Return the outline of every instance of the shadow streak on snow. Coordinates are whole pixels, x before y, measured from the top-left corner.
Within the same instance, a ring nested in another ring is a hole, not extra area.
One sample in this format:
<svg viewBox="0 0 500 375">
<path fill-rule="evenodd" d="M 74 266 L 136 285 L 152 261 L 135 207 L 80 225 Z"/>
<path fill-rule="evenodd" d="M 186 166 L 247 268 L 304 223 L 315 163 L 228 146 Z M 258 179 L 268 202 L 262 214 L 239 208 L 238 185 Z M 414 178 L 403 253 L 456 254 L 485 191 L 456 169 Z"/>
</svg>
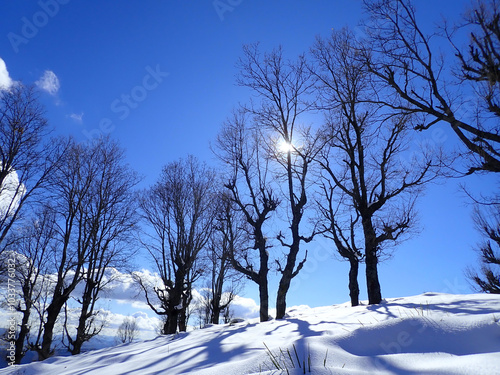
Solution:
<svg viewBox="0 0 500 375">
<path fill-rule="evenodd" d="M 349 335 L 337 340 L 338 345 L 351 354 L 359 356 L 374 356 L 390 354 L 413 353 L 422 353 L 424 348 L 427 353 L 440 352 L 459 356 L 495 352 L 500 351 L 500 342 L 495 343 L 487 338 L 500 335 L 500 326 L 492 321 L 476 326 L 463 327 L 459 330 L 450 328 L 439 321 L 422 317 L 415 317 L 394 320 L 381 325 L 361 327 L 354 331 Z"/>
<path fill-rule="evenodd" d="M 95 357 L 97 361 L 86 361 L 84 368 L 72 373 L 76 375 L 87 374 L 90 369 L 94 373 L 105 373 L 114 365 L 121 364 L 139 357 L 146 358 L 151 351 L 151 361 L 146 361 L 140 366 L 131 366 L 130 371 L 120 373 L 124 375 L 132 375 L 158 373 L 172 373 L 176 374 L 193 373 L 205 368 L 211 367 L 221 362 L 229 361 L 235 357 L 251 356 L 256 349 L 249 348 L 246 342 L 236 347 L 230 344 L 232 350 L 224 351 L 223 341 L 230 336 L 242 333 L 256 324 L 247 324 L 243 326 L 224 327 L 221 331 L 216 333 L 197 329 L 196 334 L 205 334 L 210 338 L 203 341 L 203 344 L 195 347 L 184 346 L 184 339 L 194 332 L 158 337 L 149 341 L 151 345 L 145 349 L 137 352 L 135 344 L 126 344 L 120 353 L 114 352 L 98 356 L 93 353 L 88 353 L 91 357 Z M 159 359 L 157 352 L 159 346 L 165 350 L 165 355 Z M 192 364 L 186 368 L 186 363 Z M 173 349 L 169 349 L 171 345 Z"/>
<path fill-rule="evenodd" d="M 402 308 L 406 308 L 415 313 L 414 315 L 427 315 L 437 311 L 455 315 L 460 314 L 468 315 L 487 314 L 496 314 L 500 312 L 496 309 L 491 307 L 491 305 L 485 304 L 483 299 L 475 299 L 470 297 L 465 300 L 460 300 L 452 302 L 436 302 L 436 297 L 431 294 L 428 294 L 431 299 L 432 303 L 424 303 L 420 304 L 414 303 L 405 303 L 401 302 L 395 303 L 399 298 L 391 302 L 384 301 L 380 304 L 376 305 L 370 305 L 366 306 L 367 309 L 391 317 L 402 317 L 390 312 L 390 309 L 395 310 L 394 307 Z"/>
<path fill-rule="evenodd" d="M 472 298 L 450 302 L 441 302 L 434 297 L 431 303 L 420 304 L 414 303 L 396 303 L 384 302 L 379 305 L 367 306 L 368 310 L 390 317 L 381 324 L 360 327 L 345 337 L 338 339 L 337 344 L 349 353 L 359 356 L 376 356 L 389 354 L 412 353 L 422 353 L 422 347 L 427 352 L 440 352 L 459 356 L 495 352 L 500 350 L 500 341 L 493 339 L 500 336 L 500 325 L 492 318 L 498 311 L 490 305 L 486 304 L 480 298 L 476 299 Z M 474 325 L 460 327 L 456 326 L 451 327 L 438 318 L 444 314 L 448 316 L 482 315 L 486 318 Z M 492 314 L 491 320 L 487 318 L 487 314 Z M 394 311 L 399 311 L 399 316 L 394 315 Z"/>
<path fill-rule="evenodd" d="M 500 326 L 493 317 L 500 312 L 480 299 L 472 298 L 450 302 L 441 302 L 432 297 L 431 303 L 424 303 L 384 302 L 378 305 L 365 306 L 368 312 L 375 312 L 386 318 L 381 324 L 370 324 L 358 326 L 346 336 L 332 338 L 330 345 L 339 347 L 354 356 L 363 357 L 372 364 L 372 368 L 384 371 L 389 374 L 406 375 L 431 374 L 452 375 L 452 372 L 443 369 L 438 372 L 434 370 L 426 372 L 409 370 L 395 364 L 388 355 L 416 353 L 445 353 L 450 355 L 461 356 L 488 353 L 494 353 L 500 351 Z M 460 327 L 450 327 L 445 324 L 436 316 L 443 315 L 449 316 L 492 315 L 492 319 L 487 318 L 476 325 Z M 320 322 L 312 324 L 299 319 L 287 318 L 288 321 L 297 325 L 298 331 L 304 338 L 321 335 L 321 331 L 314 330 L 314 325 L 320 325 L 326 322 Z M 308 353 L 309 349 L 305 340 L 297 340 L 295 344 L 299 352 Z M 342 323 L 343 326 L 350 323 Z"/>
<path fill-rule="evenodd" d="M 324 335 L 322 331 L 317 331 L 310 329 L 311 325 L 318 325 L 326 323 L 327 322 L 320 322 L 313 324 L 311 324 L 307 321 L 295 318 L 287 318 L 286 321 L 297 325 L 297 330 L 302 337 L 311 337 Z"/>
<path fill-rule="evenodd" d="M 195 373 L 200 370 L 211 367 L 223 361 L 228 362 L 237 357 L 251 356 L 256 349 L 249 348 L 247 342 L 235 347 L 231 345 L 232 349 L 228 351 L 224 351 L 224 346 L 223 341 L 230 336 L 237 335 L 242 333 L 256 324 L 245 324 L 244 326 L 228 327 L 218 332 L 215 336 L 211 335 L 209 340 L 204 341 L 202 345 L 194 348 L 186 348 L 186 350 L 179 350 L 179 348 L 174 352 L 165 354 L 165 357 L 153 362 L 148 363 L 147 368 L 160 368 L 163 362 L 167 363 L 171 366 L 162 368 L 165 373 Z M 177 346 L 182 346 L 182 337 L 171 341 L 168 345 L 174 344 Z M 133 374 L 135 375 L 140 373 L 137 368 L 132 371 L 124 373 L 122 375 Z M 185 367 L 186 363 L 193 364 L 189 367 Z M 202 333 L 202 329 L 196 333 Z M 190 334 L 183 334 L 186 336 Z"/>
</svg>

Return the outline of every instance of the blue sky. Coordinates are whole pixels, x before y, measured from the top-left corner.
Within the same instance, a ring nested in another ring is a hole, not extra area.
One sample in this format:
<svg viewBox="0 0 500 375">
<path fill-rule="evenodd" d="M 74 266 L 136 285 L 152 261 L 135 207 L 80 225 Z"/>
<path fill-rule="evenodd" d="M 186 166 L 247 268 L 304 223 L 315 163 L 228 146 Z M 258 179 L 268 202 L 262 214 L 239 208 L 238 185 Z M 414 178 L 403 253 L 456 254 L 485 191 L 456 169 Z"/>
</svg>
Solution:
<svg viewBox="0 0 500 375">
<path fill-rule="evenodd" d="M 263 50 L 268 50 L 281 44 L 288 55 L 292 57 L 309 49 L 316 35 L 327 36 L 333 30 L 349 25 L 354 27 L 362 17 L 361 0 L 279 0 L 161 1 L 157 0 L 115 1 L 52 0 L 30 1 L 6 0 L 0 2 L 0 55 L 12 79 L 45 87 L 42 97 L 50 122 L 59 134 L 71 134 L 81 141 L 108 132 L 126 148 L 129 163 L 144 177 L 143 186 L 153 183 L 164 164 L 192 153 L 210 163 L 215 163 L 209 148 L 223 121 L 237 104 L 249 100 L 249 91 L 235 85 L 236 61 L 242 54 L 242 44 L 260 42 Z M 491 178 L 477 177 L 430 186 L 424 198 L 419 203 L 421 234 L 398 248 L 393 258 L 379 266 L 383 297 L 390 297 L 417 294 L 427 291 L 462 293 L 472 292 L 463 274 L 465 266 L 476 263 L 476 255 L 472 248 L 478 240 L 470 215 L 471 210 L 458 186 L 462 182 L 474 186 L 492 186 Z M 347 264 L 335 261 L 330 243 L 322 239 L 309 246 L 310 259 L 293 284 L 287 305 L 306 304 L 316 306 L 348 301 Z M 427 22 L 439 21 L 441 13 L 453 18 L 468 1 L 442 1 L 418 0 L 419 15 Z M 438 136 L 430 131 L 422 136 L 432 142 L 454 144 L 454 135 Z M 257 299 L 257 291 L 249 284 L 244 295 Z M 274 303 L 277 281 L 273 278 L 270 296 Z M 361 272 L 362 298 L 366 298 L 363 276 Z M 355 32 L 362 33 L 364 29 L 357 27 Z"/>
</svg>

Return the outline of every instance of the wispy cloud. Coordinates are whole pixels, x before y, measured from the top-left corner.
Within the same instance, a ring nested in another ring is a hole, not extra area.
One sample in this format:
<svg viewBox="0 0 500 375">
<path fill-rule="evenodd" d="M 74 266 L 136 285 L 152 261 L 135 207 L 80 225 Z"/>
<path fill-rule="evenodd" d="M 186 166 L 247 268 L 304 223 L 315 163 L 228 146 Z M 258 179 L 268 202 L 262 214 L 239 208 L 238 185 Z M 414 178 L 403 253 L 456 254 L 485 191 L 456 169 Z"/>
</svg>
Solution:
<svg viewBox="0 0 500 375">
<path fill-rule="evenodd" d="M 12 85 L 13 84 L 13 80 L 11 79 L 4 61 L 1 57 L 0 60 L 0 91 L 9 89 Z"/>
<path fill-rule="evenodd" d="M 68 117 L 72 119 L 76 122 L 80 124 L 83 122 L 83 117 L 84 113 L 83 112 L 79 114 L 73 113 L 68 116 Z"/>
<path fill-rule="evenodd" d="M 40 79 L 34 83 L 40 88 L 40 89 L 45 91 L 51 95 L 54 96 L 56 95 L 60 87 L 60 83 L 58 78 L 54 72 L 49 70 L 46 70 Z"/>
</svg>

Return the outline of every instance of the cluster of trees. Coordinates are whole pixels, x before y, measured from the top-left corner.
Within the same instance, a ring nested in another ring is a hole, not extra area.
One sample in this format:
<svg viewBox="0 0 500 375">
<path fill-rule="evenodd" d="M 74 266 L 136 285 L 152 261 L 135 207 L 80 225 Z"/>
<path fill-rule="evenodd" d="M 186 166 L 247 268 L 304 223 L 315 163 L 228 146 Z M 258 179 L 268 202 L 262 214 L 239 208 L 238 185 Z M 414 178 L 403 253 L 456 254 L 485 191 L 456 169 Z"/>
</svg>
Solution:
<svg viewBox="0 0 500 375">
<path fill-rule="evenodd" d="M 499 124 L 500 110 L 500 5 L 497 0 L 483 0 L 475 2 L 466 11 L 462 21 L 452 25 L 446 25 L 435 33 L 426 33 L 417 21 L 414 5 L 409 1 L 378 0 L 364 2 L 370 15 L 368 31 L 368 49 L 364 50 L 363 55 L 369 73 L 374 76 L 374 80 L 390 91 L 389 95 L 377 96 L 375 102 L 406 114 L 414 115 L 417 119 L 415 129 L 422 131 L 430 128 L 439 123 L 447 124 L 462 146 L 456 156 L 460 161 L 458 175 L 487 173 L 496 175 L 500 170 L 500 128 Z M 470 194 L 476 205 L 475 222 L 486 240 L 478 248 L 481 258 L 480 272 L 468 269 L 468 277 L 480 290 L 492 293 L 500 293 L 500 254 L 499 250 L 500 200 L 498 195 L 474 197 Z M 446 40 L 451 48 L 451 56 L 444 58 L 439 43 Z M 462 38 L 467 38 L 466 47 L 460 45 Z"/>
<path fill-rule="evenodd" d="M 362 39 L 346 28 L 317 39 L 308 54 L 289 61 L 280 47 L 264 54 L 257 45 L 246 46 L 239 62 L 238 84 L 249 89 L 255 99 L 237 108 L 223 124 L 212 149 L 222 166 L 218 172 L 191 156 L 165 165 L 155 185 L 137 193 L 138 175 L 125 164 L 123 150 L 107 137 L 85 145 L 70 139 L 48 139 L 48 126 L 33 89 L 20 84 L 0 93 L 0 255 L 15 252 L 19 261 L 16 270 L 20 294 L 15 307 L 22 318 L 16 343 L 16 363 L 20 362 L 26 350 L 36 350 L 42 360 L 52 355 L 56 322 L 63 322 L 63 342 L 72 354 L 80 353 L 82 345 L 100 332 L 105 324 L 95 303 L 110 281 L 105 270 L 124 267 L 135 249 L 141 248 L 148 254 L 158 278 L 156 282 L 138 271 L 132 273 L 153 312 L 163 317 L 162 333 L 168 334 L 187 329 L 195 284 L 204 298 L 199 313 L 204 323 L 218 324 L 222 316 L 229 320 L 229 307 L 246 277 L 259 287 L 260 321 L 269 320 L 269 272 L 280 275 L 275 303 L 277 320 L 285 317 L 289 287 L 308 259 L 306 247 L 317 235 L 331 239 L 332 249 L 350 264 L 348 283 L 352 306 L 359 304 L 359 264 L 364 263 L 369 304 L 381 303 L 382 297 L 377 265 L 392 248 L 415 230 L 415 202 L 426 183 L 446 174 L 496 173 L 500 171 L 499 129 L 500 9 L 496 0 L 480 2 L 466 14 L 465 24 L 441 30 L 441 42 L 420 28 L 413 5 L 409 0 L 365 0 L 369 16 Z M 483 291 L 500 293 L 500 273 L 493 267 L 500 266 L 500 204 L 498 196 L 477 198 L 476 222 L 487 239 L 480 249 L 482 263 L 480 271 L 468 270 L 469 277 Z M 410 148 L 415 136 L 439 123 L 448 125 L 463 147 L 454 154 L 444 154 L 437 148 Z M 77 327 L 69 327 L 68 303 L 79 304 Z M 134 339 L 130 321 L 125 323 L 118 338 L 124 343 Z M 322 125 L 314 127 L 305 124 L 309 114 L 322 115 Z M 468 48 L 462 49 L 456 40 L 464 30 L 470 33 Z M 452 54 L 446 59 L 438 52 L 443 40 L 450 42 Z"/>
<path fill-rule="evenodd" d="M 358 268 L 361 262 L 365 263 L 369 304 L 378 304 L 382 298 L 377 265 L 391 247 L 408 237 L 414 228 L 416 200 L 425 185 L 439 176 L 497 171 L 498 137 L 498 6 L 496 2 L 480 3 L 466 14 L 467 24 L 442 30 L 442 38 L 450 42 L 456 61 L 454 65 L 440 55 L 435 36 L 427 36 L 420 27 L 412 3 L 405 0 L 366 0 L 365 5 L 369 13 L 365 38 L 358 38 L 348 29 L 333 32 L 329 38 L 318 38 L 309 55 L 300 56 L 294 61 L 285 59 L 282 48 L 262 54 L 257 45 L 246 46 L 238 64 L 240 72 L 236 83 L 251 90 L 255 100 L 236 109 L 223 125 L 212 149 L 224 166 L 219 189 L 210 193 L 208 201 L 217 203 L 204 221 L 193 209 L 183 216 L 175 207 L 186 208 L 185 203 L 167 206 L 165 202 L 177 202 L 180 186 L 170 175 L 180 164 L 167 165 L 158 184 L 145 197 L 156 196 L 155 203 L 148 198 L 142 207 L 155 231 L 158 245 L 150 251 L 162 276 L 164 286 L 149 288 L 163 304 L 161 313 L 167 316 L 166 322 L 180 318 L 179 329 L 185 329 L 185 310 L 191 294 L 192 280 L 199 274 L 194 256 L 209 239 L 208 228 L 222 237 L 217 258 L 221 265 L 226 261 L 236 271 L 256 283 L 259 289 L 261 322 L 269 319 L 268 274 L 274 269 L 280 276 L 276 301 L 276 318 L 283 318 L 286 311 L 286 298 L 292 279 L 298 275 L 307 259 L 303 246 L 319 235 L 330 238 L 337 252 L 350 263 L 349 288 L 352 305 L 359 304 Z M 439 123 L 447 123 L 464 146 L 458 154 L 446 155 L 437 147 L 410 150 L 413 137 Z M 471 277 L 484 291 L 495 291 L 484 286 L 498 283 L 498 275 L 485 265 L 482 269 L 486 280 L 471 271 Z M 498 224 L 487 220 L 483 214 L 478 214 L 478 223 L 490 239 L 498 243 Z M 315 129 L 303 123 L 309 112 L 324 113 L 324 126 Z M 471 32 L 469 48 L 463 52 L 453 41 L 464 28 Z M 489 241 L 481 250 L 484 262 L 497 265 L 498 258 Z M 186 180 L 193 182 L 191 161 L 184 167 Z M 200 232 L 198 247 L 192 239 L 182 240 L 186 235 Z M 203 200 L 193 194 L 188 208 Z M 214 278 L 210 295 L 216 295 L 216 281 L 224 278 Z M 498 201 L 490 200 L 488 204 L 498 209 Z M 450 91 L 459 82 L 464 89 Z M 173 323 L 164 332 L 175 332 Z M 178 251 L 181 243 L 189 250 Z M 177 186 L 169 194 L 167 186 Z M 272 254 L 270 248 L 280 248 Z M 203 208 L 210 211 L 208 202 Z"/>
<path fill-rule="evenodd" d="M 137 339 L 139 332 L 139 328 L 136 319 L 132 317 L 125 317 L 123 321 L 120 325 L 117 330 L 116 336 L 116 340 L 117 344 L 121 344 L 130 343 Z"/>
<path fill-rule="evenodd" d="M 79 353 L 83 343 L 98 334 L 103 327 L 96 306 L 100 293 L 111 280 L 104 275 L 109 267 L 122 267 L 130 256 L 129 238 L 138 221 L 133 189 L 139 180 L 136 174 L 125 164 L 123 152 L 114 141 L 105 138 L 90 144 L 79 144 L 70 138 L 48 139 L 48 128 L 33 88 L 19 84 L 9 90 L 2 92 L 0 98 L 2 199 L 1 248 L 4 258 L 10 252 L 16 252 L 16 276 L 18 296 L 11 307 L 17 310 L 21 318 L 19 333 L 16 339 L 16 363 L 20 362 L 26 351 L 30 349 L 37 351 L 40 359 L 45 359 L 53 353 L 53 341 L 57 322 L 62 322 L 64 344 L 73 355 Z M 70 327 L 67 322 L 68 304 L 71 298 L 78 306 L 78 326 Z"/>
</svg>

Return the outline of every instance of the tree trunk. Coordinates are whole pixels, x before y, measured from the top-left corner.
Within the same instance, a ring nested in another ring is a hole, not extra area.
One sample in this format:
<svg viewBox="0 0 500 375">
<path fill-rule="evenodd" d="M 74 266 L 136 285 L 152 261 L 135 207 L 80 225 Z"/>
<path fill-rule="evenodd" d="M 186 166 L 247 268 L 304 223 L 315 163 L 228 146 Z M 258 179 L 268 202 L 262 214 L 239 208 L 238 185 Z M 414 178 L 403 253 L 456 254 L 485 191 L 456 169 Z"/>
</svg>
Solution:
<svg viewBox="0 0 500 375">
<path fill-rule="evenodd" d="M 369 251 L 366 257 L 366 272 L 367 290 L 368 294 L 369 304 L 378 304 L 382 301 L 381 290 L 378 275 L 377 264 L 378 266 L 378 260 L 377 256 L 373 254 L 375 252 L 373 251 Z"/>
<path fill-rule="evenodd" d="M 79 280 L 76 277 L 80 272 L 81 267 L 79 266 L 75 271 L 75 278 L 71 281 L 73 282 L 65 288 L 63 288 L 63 283 L 62 272 L 60 271 L 58 283 L 55 288 L 51 303 L 47 309 L 47 316 L 46 321 L 43 325 L 43 335 L 41 349 L 37 350 L 38 354 L 39 360 L 43 360 L 48 358 L 53 355 L 54 350 L 50 349 L 53 341 L 53 331 L 58 317 L 64 305 L 67 301 L 71 293 L 77 285 Z M 65 264 L 64 260 L 61 264 Z"/>
<path fill-rule="evenodd" d="M 260 303 L 260 322 L 264 322 L 269 320 L 269 304 L 268 281 L 268 264 L 269 256 L 266 247 L 266 241 L 261 231 L 258 231 L 259 235 L 261 236 L 261 240 L 259 242 L 259 246 L 260 266 L 258 274 L 259 295 Z"/>
<path fill-rule="evenodd" d="M 220 301 L 215 301 L 214 299 L 212 307 L 211 322 L 213 324 L 219 324 L 220 316 Z"/>
<path fill-rule="evenodd" d="M 351 302 L 351 306 L 359 306 L 359 288 L 358 279 L 359 261 L 355 258 L 348 259 L 350 263 L 349 278 L 349 287 Z"/>
<path fill-rule="evenodd" d="M 179 319 L 178 324 L 180 332 L 187 332 L 187 323 L 189 319 L 188 308 L 190 305 L 192 298 L 192 286 L 190 281 L 185 286 L 181 284 L 186 288 L 181 290 L 181 308 L 179 311 Z"/>
<path fill-rule="evenodd" d="M 38 351 L 38 357 L 40 361 L 48 358 L 52 355 L 54 351 L 51 347 L 53 340 L 53 332 L 56 321 L 59 314 L 65 302 L 63 298 L 59 296 L 54 299 L 47 309 L 47 317 L 45 322 L 43 325 L 43 331 L 42 343 L 41 347 Z"/>
<path fill-rule="evenodd" d="M 283 319 L 286 313 L 286 296 L 289 289 L 292 278 L 292 273 L 296 258 L 296 254 L 297 252 L 293 252 L 292 248 L 291 248 L 287 258 L 287 266 L 282 272 L 282 276 L 280 280 L 277 294 L 276 307 L 276 319 Z M 298 251 L 298 245 L 296 250 Z"/>
<path fill-rule="evenodd" d="M 243 268 L 234 258 L 231 258 L 231 262 L 234 268 L 245 275 L 258 285 L 259 289 L 260 317 L 260 321 L 264 322 L 269 320 L 269 305 L 268 282 L 268 270 L 269 272 L 268 263 L 269 257 L 266 246 L 266 240 L 262 233 L 260 227 L 256 227 L 254 232 L 255 240 L 255 245 L 254 249 L 259 249 L 260 267 L 258 273 L 251 269 Z"/>
<path fill-rule="evenodd" d="M 290 282 L 291 278 L 286 276 L 283 274 L 280 280 L 277 296 L 276 305 L 276 319 L 283 319 L 285 315 L 286 311 L 286 295 L 290 285 Z"/>
<path fill-rule="evenodd" d="M 21 323 L 20 331 L 18 336 L 15 342 L 15 364 L 21 364 L 21 361 L 24 356 L 24 346 L 26 338 L 30 330 L 28 324 L 29 324 L 29 320 L 31 309 L 31 303 L 27 303 L 26 308 L 23 312 L 23 317 Z"/>
<path fill-rule="evenodd" d="M 178 314 L 178 322 L 179 332 L 186 332 L 187 330 L 187 320 L 186 307 L 185 307 L 179 311 Z"/>
<path fill-rule="evenodd" d="M 80 354 L 82 345 L 85 341 L 86 331 L 86 322 L 89 316 L 88 310 L 90 302 L 88 299 L 88 296 L 84 296 L 83 301 L 82 307 L 80 312 L 79 323 L 77 329 L 76 336 L 74 340 L 70 340 L 70 344 L 74 347 L 69 351 L 73 355 Z"/>
<path fill-rule="evenodd" d="M 164 334 L 176 334 L 178 326 L 180 331 L 185 331 L 185 313 L 183 301 L 184 282 L 186 275 L 180 267 L 175 273 L 175 280 L 174 287 L 169 294 L 168 306 L 167 311 L 168 319 L 167 330 Z"/>
<path fill-rule="evenodd" d="M 170 310 L 168 314 L 168 318 L 166 323 L 165 326 L 165 334 L 174 334 L 177 332 L 177 328 L 178 316 L 179 311 L 174 308 L 175 309 Z"/>
<path fill-rule="evenodd" d="M 186 278 L 186 274 L 182 268 L 182 263 L 175 272 L 174 281 L 174 286 L 169 295 L 168 306 L 167 310 L 169 319 L 168 320 L 168 329 L 166 334 L 175 334 L 179 326 L 180 332 L 184 327 L 183 322 L 181 322 L 186 315 L 182 316 L 183 310 L 183 299 L 184 283 Z"/>
<path fill-rule="evenodd" d="M 212 290 L 212 298 L 210 302 L 211 313 L 210 320 L 210 324 L 219 324 L 220 314 L 221 309 L 222 291 L 223 280 L 222 276 L 224 272 L 221 270 L 217 279 L 215 285 Z"/>
<path fill-rule="evenodd" d="M 277 294 L 276 307 L 276 319 L 283 319 L 286 313 L 286 296 L 288 291 L 290 287 L 291 281 L 294 276 L 293 272 L 295 267 L 297 255 L 299 250 L 299 246 L 300 240 L 298 234 L 298 224 L 296 233 L 297 234 L 293 236 L 294 238 L 292 245 L 290 248 L 287 258 L 287 263 L 285 267 L 282 271 L 282 275 L 280 280 Z"/>
<path fill-rule="evenodd" d="M 378 246 L 376 234 L 373 225 L 371 216 L 362 220 L 362 222 L 365 240 L 365 253 L 366 275 L 367 290 L 369 302 L 370 305 L 374 304 L 378 304 L 382 301 L 381 290 L 378 275 Z"/>
<path fill-rule="evenodd" d="M 298 273 L 302 267 L 305 260 L 296 267 L 296 262 L 300 247 L 300 243 L 303 239 L 299 232 L 299 227 L 302 217 L 304 208 L 307 202 L 305 186 L 305 178 L 307 171 L 307 163 L 304 163 L 301 177 L 300 178 L 300 195 L 298 199 L 293 187 L 294 173 L 292 166 L 291 151 L 287 151 L 287 171 L 289 202 L 291 205 L 291 211 L 292 217 L 290 225 L 291 236 L 292 236 L 287 257 L 285 268 L 281 270 L 282 276 L 280 280 L 277 296 L 276 309 L 276 319 L 283 319 L 286 312 L 286 296 L 290 286 L 291 281 Z M 285 244 L 281 241 L 283 246 Z"/>
<path fill-rule="evenodd" d="M 80 323 L 77 329 L 77 335 L 74 341 L 71 342 L 73 348 L 69 350 L 72 355 L 75 355 L 80 354 L 82 345 L 83 345 L 84 341 L 81 330 Z"/>
<path fill-rule="evenodd" d="M 286 296 L 289 289 L 292 278 L 292 272 L 285 269 L 280 280 L 277 294 L 276 307 L 276 319 L 283 319 L 286 313 Z"/>
<path fill-rule="evenodd" d="M 165 318 L 162 331 L 161 333 L 165 335 L 166 335 L 169 329 L 169 323 L 170 317 L 167 313 L 165 316 Z"/>
<path fill-rule="evenodd" d="M 261 268 L 261 272 L 259 274 L 260 277 L 259 286 L 260 312 L 260 322 L 264 322 L 269 320 L 269 302 L 268 287 L 267 270 L 264 275 Z M 267 267 L 267 260 L 266 265 Z"/>
<path fill-rule="evenodd" d="M 221 304 L 223 291 L 223 287 L 225 279 L 226 271 L 226 266 L 227 258 L 223 255 L 220 260 L 220 267 L 216 279 L 213 273 L 212 279 L 215 279 L 212 286 L 212 290 L 211 311 L 210 323 L 215 324 L 219 324 L 221 308 Z M 216 273 L 216 270 L 214 266 L 213 272 Z"/>
</svg>

